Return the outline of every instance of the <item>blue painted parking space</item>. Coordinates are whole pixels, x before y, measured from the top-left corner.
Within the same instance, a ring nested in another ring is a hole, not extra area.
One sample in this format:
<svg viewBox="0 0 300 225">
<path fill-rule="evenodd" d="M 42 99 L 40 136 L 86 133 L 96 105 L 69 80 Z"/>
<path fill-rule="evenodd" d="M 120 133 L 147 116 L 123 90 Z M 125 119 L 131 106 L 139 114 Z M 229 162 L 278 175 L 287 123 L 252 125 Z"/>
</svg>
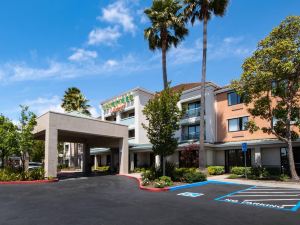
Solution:
<svg viewBox="0 0 300 225">
<path fill-rule="evenodd" d="M 184 193 L 180 193 L 176 195 L 187 197 L 192 197 L 193 198 L 202 196 L 205 194 L 200 193 L 186 192 L 182 192 Z"/>
<path fill-rule="evenodd" d="M 300 189 L 279 188 L 275 187 L 266 187 L 255 186 L 230 193 L 226 195 L 217 198 L 214 200 L 231 203 L 251 206 L 268 208 L 280 210 L 296 212 L 300 207 Z"/>
</svg>

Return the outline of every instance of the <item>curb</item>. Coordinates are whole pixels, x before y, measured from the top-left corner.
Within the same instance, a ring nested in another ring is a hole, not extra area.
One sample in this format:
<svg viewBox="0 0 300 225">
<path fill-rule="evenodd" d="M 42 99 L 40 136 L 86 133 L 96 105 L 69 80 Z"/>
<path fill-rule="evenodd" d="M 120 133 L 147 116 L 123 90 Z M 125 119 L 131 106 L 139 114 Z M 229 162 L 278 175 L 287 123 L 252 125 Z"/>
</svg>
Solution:
<svg viewBox="0 0 300 225">
<path fill-rule="evenodd" d="M 17 184 L 35 184 L 48 183 L 52 183 L 57 182 L 60 180 L 58 179 L 53 179 L 51 180 L 40 180 L 24 181 L 2 181 L 1 180 L 0 185 Z"/>
<path fill-rule="evenodd" d="M 134 179 L 138 182 L 139 188 L 141 190 L 143 190 L 151 192 L 165 192 L 170 190 L 170 188 L 169 187 L 161 188 L 153 188 L 142 186 L 142 180 L 143 179 L 134 177 L 124 174 L 119 174 L 119 176 L 123 176 Z"/>
</svg>

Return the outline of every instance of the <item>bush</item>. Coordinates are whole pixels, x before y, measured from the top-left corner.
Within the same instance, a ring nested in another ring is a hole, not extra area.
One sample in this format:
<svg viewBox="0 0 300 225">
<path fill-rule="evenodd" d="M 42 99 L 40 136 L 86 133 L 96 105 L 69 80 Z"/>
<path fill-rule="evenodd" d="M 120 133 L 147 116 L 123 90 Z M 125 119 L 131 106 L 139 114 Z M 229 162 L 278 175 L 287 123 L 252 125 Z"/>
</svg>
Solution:
<svg viewBox="0 0 300 225">
<path fill-rule="evenodd" d="M 142 180 L 149 179 L 147 180 L 152 181 L 156 179 L 156 175 L 155 170 L 146 170 L 146 171 L 142 173 L 141 178 L 142 176 Z"/>
<path fill-rule="evenodd" d="M 183 180 L 188 183 L 192 183 L 197 182 L 206 181 L 207 179 L 206 180 L 206 175 L 200 172 L 188 172 L 190 173 L 185 173 L 183 176 Z"/>
<path fill-rule="evenodd" d="M 154 187 L 157 188 L 163 188 L 167 186 L 165 182 L 163 181 L 161 181 L 157 179 L 154 181 Z"/>
<path fill-rule="evenodd" d="M 175 168 L 174 173 L 172 177 L 173 180 L 176 181 L 183 181 L 183 175 L 187 173 L 193 173 L 197 171 L 197 168 Z"/>
<path fill-rule="evenodd" d="M 45 171 L 44 173 L 44 168 L 36 168 L 38 169 L 34 169 L 27 172 L 28 174 L 29 180 L 40 180 L 44 179 Z"/>
<path fill-rule="evenodd" d="M 225 173 L 225 169 L 224 166 L 210 166 L 206 169 L 208 170 L 208 174 L 211 175 L 221 175 Z"/>
<path fill-rule="evenodd" d="M 282 181 L 287 181 L 291 178 L 289 176 L 285 174 L 281 174 L 279 177 L 279 180 Z"/>
<path fill-rule="evenodd" d="M 146 186 L 150 184 L 150 180 L 147 178 L 146 178 L 142 180 L 142 186 Z"/>
<path fill-rule="evenodd" d="M 98 167 L 97 166 L 96 171 L 104 172 L 106 172 L 110 171 L 110 166 L 100 166 L 102 167 Z"/>
<path fill-rule="evenodd" d="M 136 173 L 142 173 L 146 171 L 147 170 L 149 170 L 147 168 L 143 167 L 138 167 L 134 168 L 133 172 Z"/>
<path fill-rule="evenodd" d="M 237 175 L 245 175 L 245 167 L 232 167 L 231 169 L 231 173 Z M 251 167 L 246 167 L 246 171 L 248 175 L 249 174 L 250 176 L 251 172 Z"/>
<path fill-rule="evenodd" d="M 56 167 L 60 170 L 69 168 L 70 167 L 66 164 L 61 164 Z"/>
<path fill-rule="evenodd" d="M 163 176 L 159 178 L 159 181 L 165 182 L 166 187 L 167 186 L 169 186 L 173 185 L 173 183 L 170 177 L 166 176 Z"/>
<path fill-rule="evenodd" d="M 0 181 L 21 181 L 36 180 L 40 180 L 44 179 L 44 169 L 42 168 L 37 168 L 39 169 L 34 169 L 29 171 L 23 172 L 25 171 L 21 171 L 10 169 L 4 169 L 0 170 Z"/>
<path fill-rule="evenodd" d="M 226 178 L 231 179 L 236 179 L 240 177 L 240 176 L 235 174 L 231 174 Z"/>
</svg>

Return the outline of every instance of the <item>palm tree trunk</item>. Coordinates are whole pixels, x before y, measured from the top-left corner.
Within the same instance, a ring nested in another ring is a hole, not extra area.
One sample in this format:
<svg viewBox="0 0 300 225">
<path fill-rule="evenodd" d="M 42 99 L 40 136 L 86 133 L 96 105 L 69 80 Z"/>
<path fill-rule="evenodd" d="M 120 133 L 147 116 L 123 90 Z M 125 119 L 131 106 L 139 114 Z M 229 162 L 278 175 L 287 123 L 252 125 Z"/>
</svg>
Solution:
<svg viewBox="0 0 300 225">
<path fill-rule="evenodd" d="M 161 34 L 162 32 L 162 65 L 163 79 L 164 89 L 166 89 L 168 85 L 167 72 L 166 59 L 167 43 L 167 36 L 166 32 L 162 31 Z"/>
<path fill-rule="evenodd" d="M 167 35 L 166 31 L 162 30 L 161 33 L 162 37 L 162 64 L 163 80 L 164 88 L 165 90 L 168 86 L 167 71 L 166 53 L 167 49 Z M 163 176 L 167 175 L 166 174 L 165 171 L 166 163 L 165 156 L 163 156 L 161 157 L 161 161 Z"/>
<path fill-rule="evenodd" d="M 199 160 L 199 168 L 203 170 L 206 166 L 206 155 L 204 143 L 205 133 L 205 122 L 204 118 L 205 110 L 205 93 L 206 73 L 206 66 L 207 46 L 207 23 L 208 21 L 206 16 L 204 17 L 203 30 L 203 49 L 202 68 L 201 88 L 201 99 L 200 118 L 200 131 Z"/>
</svg>

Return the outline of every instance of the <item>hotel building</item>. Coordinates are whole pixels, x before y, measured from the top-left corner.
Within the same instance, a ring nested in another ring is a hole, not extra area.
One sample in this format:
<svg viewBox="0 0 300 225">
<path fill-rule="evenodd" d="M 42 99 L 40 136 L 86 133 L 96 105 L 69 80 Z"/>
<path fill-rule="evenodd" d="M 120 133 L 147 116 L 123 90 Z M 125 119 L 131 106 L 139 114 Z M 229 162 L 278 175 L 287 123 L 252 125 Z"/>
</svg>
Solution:
<svg viewBox="0 0 300 225">
<path fill-rule="evenodd" d="M 260 131 L 253 134 L 246 130 L 244 125 L 251 117 L 240 97 L 234 91 L 227 87 L 222 87 L 210 82 L 206 82 L 205 133 L 206 165 L 219 165 L 224 166 L 227 172 L 231 166 L 244 166 L 244 155 L 241 148 L 242 143 L 246 142 L 248 146 L 246 157 L 247 166 L 261 166 L 273 168 L 280 170 L 288 170 L 288 162 L 286 145 L 271 135 L 266 134 Z M 129 160 L 129 167 L 131 171 L 136 167 L 148 167 L 156 163 L 145 129 L 143 129 L 142 124 L 147 122 L 143 114 L 143 110 L 148 101 L 154 96 L 154 93 L 143 88 L 135 88 L 112 98 L 101 102 L 101 107 L 102 111 L 101 120 L 110 121 L 128 126 Z M 172 88 L 176 91 L 182 90 L 182 95 L 178 105 L 179 108 L 185 107 L 187 110 L 180 122 L 180 128 L 175 135 L 178 140 L 179 144 L 178 148 L 175 153 L 167 158 L 168 161 L 174 163 L 178 166 L 183 165 L 181 154 L 189 145 L 198 143 L 200 132 L 200 110 L 201 106 L 200 99 L 200 83 L 189 83 L 178 85 Z M 110 165 L 111 157 L 110 149 L 91 149 L 91 155 L 94 155 L 94 165 L 101 166 L 106 165 Z M 300 141 L 294 141 L 294 152 L 296 167 L 299 174 L 300 172 Z M 260 125 L 266 122 L 255 117 L 255 121 Z"/>
</svg>

